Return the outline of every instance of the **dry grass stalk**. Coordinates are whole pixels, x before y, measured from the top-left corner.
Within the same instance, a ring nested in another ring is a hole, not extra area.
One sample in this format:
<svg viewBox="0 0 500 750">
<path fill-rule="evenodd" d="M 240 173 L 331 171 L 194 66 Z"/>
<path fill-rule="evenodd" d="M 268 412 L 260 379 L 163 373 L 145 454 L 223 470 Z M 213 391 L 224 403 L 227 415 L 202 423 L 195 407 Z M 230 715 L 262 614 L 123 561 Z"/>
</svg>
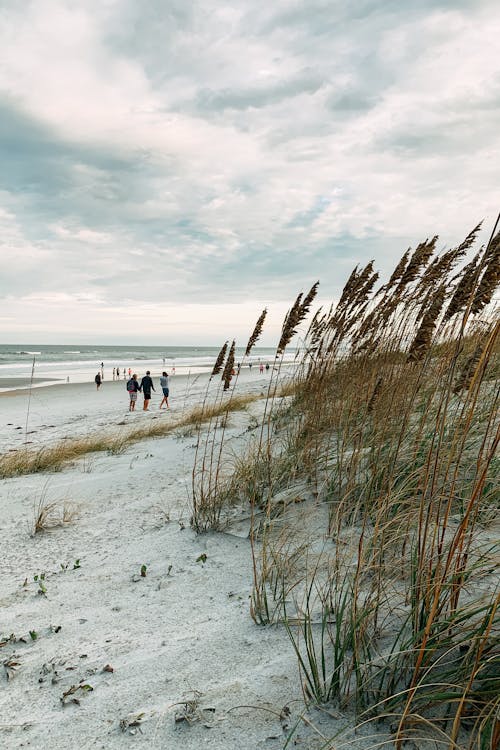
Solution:
<svg viewBox="0 0 500 750">
<path fill-rule="evenodd" d="M 471 312 L 477 315 L 482 311 L 491 300 L 500 283 L 500 232 L 494 238 L 484 259 L 486 266 L 474 296 L 471 307 Z"/>
<path fill-rule="evenodd" d="M 210 376 L 211 378 L 216 375 L 217 375 L 221 372 L 227 350 L 228 342 L 226 341 L 219 352 Z"/>
<path fill-rule="evenodd" d="M 229 389 L 231 380 L 233 375 L 235 358 L 235 342 L 233 339 L 229 352 L 222 376 L 223 386 L 223 390 L 225 391 Z"/>
<path fill-rule="evenodd" d="M 424 358 L 430 347 L 433 335 L 445 298 L 446 287 L 442 286 L 437 291 L 433 297 L 433 301 L 424 316 L 421 324 L 411 345 L 408 355 L 408 361 L 419 361 Z"/>
<path fill-rule="evenodd" d="M 285 318 L 279 343 L 276 350 L 277 356 L 282 354 L 293 337 L 296 334 L 298 325 L 304 320 L 308 313 L 312 303 L 317 293 L 319 282 L 315 282 L 302 302 L 302 293 L 299 294 L 290 310 Z"/>
<path fill-rule="evenodd" d="M 428 240 L 419 244 L 413 254 L 402 276 L 397 289 L 401 290 L 406 287 L 417 278 L 418 275 L 422 268 L 426 266 L 433 254 L 439 236 L 435 236 L 430 241 Z"/>
<path fill-rule="evenodd" d="M 250 337 L 245 350 L 244 357 L 248 356 L 261 335 L 264 323 L 267 313 L 266 307 L 262 312 L 257 321 L 254 329 Z"/>
</svg>

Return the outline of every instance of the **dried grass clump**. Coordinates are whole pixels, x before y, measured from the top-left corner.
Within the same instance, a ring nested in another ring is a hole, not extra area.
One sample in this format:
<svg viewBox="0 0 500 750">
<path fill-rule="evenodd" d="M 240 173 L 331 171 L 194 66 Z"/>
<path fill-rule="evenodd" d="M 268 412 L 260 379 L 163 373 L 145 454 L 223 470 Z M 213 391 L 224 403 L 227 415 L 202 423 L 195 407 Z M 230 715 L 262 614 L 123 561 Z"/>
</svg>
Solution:
<svg viewBox="0 0 500 750">
<path fill-rule="evenodd" d="M 243 394 L 233 398 L 230 403 L 218 403 L 204 407 L 196 407 L 174 421 L 151 421 L 133 428 L 96 435 L 74 440 L 65 440 L 48 447 L 37 449 L 23 448 L 0 455 L 0 478 L 5 478 L 50 471 L 59 472 L 67 464 L 89 454 L 100 452 L 106 452 L 114 455 L 121 453 L 134 443 L 145 439 L 164 436 L 172 433 L 181 428 L 200 425 L 228 412 L 244 409 L 248 404 L 261 398 L 261 394 Z"/>
<path fill-rule="evenodd" d="M 33 536 L 39 533 L 56 528 L 66 526 L 73 523 L 79 516 L 78 506 L 73 502 L 57 500 L 48 501 L 44 490 L 38 501 L 35 502 L 33 508 L 33 520 L 31 534 Z"/>
</svg>

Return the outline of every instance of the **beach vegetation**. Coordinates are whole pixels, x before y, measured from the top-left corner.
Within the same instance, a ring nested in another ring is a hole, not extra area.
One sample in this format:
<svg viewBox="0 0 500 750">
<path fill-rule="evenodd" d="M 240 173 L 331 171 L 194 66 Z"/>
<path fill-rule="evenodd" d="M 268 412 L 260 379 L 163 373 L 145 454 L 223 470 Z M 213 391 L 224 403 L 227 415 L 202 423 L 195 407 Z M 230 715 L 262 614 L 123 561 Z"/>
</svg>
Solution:
<svg viewBox="0 0 500 750">
<path fill-rule="evenodd" d="M 48 530 L 66 526 L 74 522 L 78 517 L 78 508 L 76 504 L 65 500 L 49 500 L 47 496 L 47 488 L 45 487 L 40 496 L 34 503 L 33 508 L 33 521 L 31 527 L 31 536 Z"/>
<path fill-rule="evenodd" d="M 187 429 L 194 431 L 215 417 L 244 409 L 247 405 L 261 397 L 255 394 L 242 394 L 231 399 L 230 403 L 224 402 L 188 410 L 177 419 L 170 421 L 149 421 L 133 427 L 127 427 L 122 430 L 104 431 L 81 438 L 58 441 L 52 445 L 39 448 L 23 447 L 0 455 L 0 479 L 43 472 L 60 472 L 67 464 L 96 453 L 103 452 L 113 455 L 121 454 L 132 445 L 143 440 L 177 433 Z M 87 458 L 83 471 L 89 471 L 93 468 Z"/>
<path fill-rule="evenodd" d="M 497 748 L 500 737 L 500 637 L 498 444 L 500 439 L 498 375 L 500 371 L 499 322 L 494 296 L 499 282 L 500 235 L 493 232 L 487 245 L 476 249 L 477 226 L 458 246 L 438 252 L 436 236 L 405 253 L 387 282 L 380 284 L 373 262 L 351 272 L 336 306 L 316 312 L 304 337 L 302 360 L 284 385 L 281 355 L 305 317 L 313 291 L 296 299 L 284 322 L 267 391 L 260 427 L 236 459 L 211 430 L 193 470 L 194 529 L 221 528 L 232 520 L 226 510 L 241 502 L 250 508 L 250 546 L 253 568 L 250 614 L 257 624 L 281 623 L 290 637 L 306 702 L 353 709 L 359 721 L 384 722 L 398 750 L 423 736 L 453 750 Z"/>
</svg>

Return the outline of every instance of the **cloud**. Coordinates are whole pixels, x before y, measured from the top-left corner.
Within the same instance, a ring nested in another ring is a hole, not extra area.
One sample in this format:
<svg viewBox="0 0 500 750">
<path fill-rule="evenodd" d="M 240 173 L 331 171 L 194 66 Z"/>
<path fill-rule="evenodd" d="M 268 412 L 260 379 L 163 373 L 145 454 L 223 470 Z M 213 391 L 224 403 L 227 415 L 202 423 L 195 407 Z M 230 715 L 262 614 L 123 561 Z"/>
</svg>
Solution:
<svg viewBox="0 0 500 750">
<path fill-rule="evenodd" d="M 437 232 L 449 243 L 459 240 L 481 219 L 491 220 L 495 214 L 499 152 L 500 67 L 495 51 L 500 28 L 500 13 L 492 0 L 452 2 L 423 0 L 410 6 L 364 0 L 350 4 L 321 0 L 300 3 L 236 0 L 231 6 L 191 0 L 139 3 L 134 0 L 91 0 L 81 6 L 67 0 L 32 0 L 26 3 L 3 2 L 0 83 L 0 248 L 9 261 L 0 281 L 0 295 L 26 300 L 16 311 L 29 330 L 31 294 L 45 295 L 65 311 L 65 325 L 81 326 L 82 304 L 105 306 L 120 300 L 140 311 L 165 298 L 181 318 L 186 305 L 253 304 L 253 299 L 287 302 L 319 277 L 326 296 L 337 294 L 353 264 L 373 258 L 387 272 L 405 247 Z M 105 314 L 111 331 L 121 329 L 115 304 Z M 162 333 L 156 314 L 152 330 Z M 0 331 L 9 332 L 9 324 L 0 320 Z M 55 321 L 47 319 L 47 337 Z"/>
</svg>

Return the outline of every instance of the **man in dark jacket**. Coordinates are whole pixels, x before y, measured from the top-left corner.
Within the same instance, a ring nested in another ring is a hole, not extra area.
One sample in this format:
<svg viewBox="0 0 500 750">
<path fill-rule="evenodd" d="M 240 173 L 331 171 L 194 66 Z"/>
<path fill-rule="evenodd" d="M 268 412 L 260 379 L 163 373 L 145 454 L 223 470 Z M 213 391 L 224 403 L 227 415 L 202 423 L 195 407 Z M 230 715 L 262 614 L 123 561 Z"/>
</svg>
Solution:
<svg viewBox="0 0 500 750">
<path fill-rule="evenodd" d="M 151 390 L 155 391 L 152 378 L 150 376 L 150 371 L 148 370 L 144 376 L 141 381 L 140 388 L 143 393 L 144 401 L 143 410 L 148 410 L 149 402 L 151 398 Z"/>
</svg>

